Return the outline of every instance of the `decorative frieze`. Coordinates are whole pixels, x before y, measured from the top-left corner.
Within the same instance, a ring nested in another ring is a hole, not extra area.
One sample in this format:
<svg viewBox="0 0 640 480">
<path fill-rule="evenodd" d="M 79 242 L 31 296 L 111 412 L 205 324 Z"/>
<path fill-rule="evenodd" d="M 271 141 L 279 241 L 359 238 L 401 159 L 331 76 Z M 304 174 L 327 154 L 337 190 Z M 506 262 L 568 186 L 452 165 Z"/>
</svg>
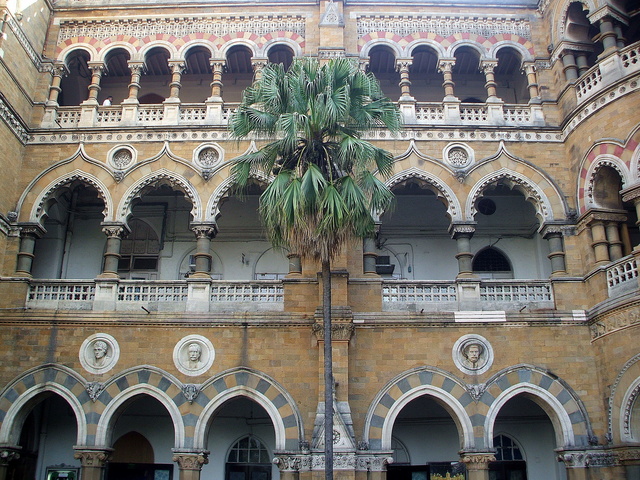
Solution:
<svg viewBox="0 0 640 480">
<path fill-rule="evenodd" d="M 8 104 L 2 96 L 0 96 L 0 117 L 19 140 L 25 145 L 29 139 L 29 134 L 26 126 L 14 111 L 10 108 Z"/>
<path fill-rule="evenodd" d="M 332 336 L 331 334 L 333 340 L 350 340 L 353 335 L 355 331 L 355 326 L 351 323 L 332 323 Z M 313 332 L 318 340 L 324 340 L 324 324 L 320 322 L 315 322 L 312 327 Z"/>
<path fill-rule="evenodd" d="M 590 324 L 591 338 L 595 340 L 603 336 L 628 327 L 640 323 L 640 312 L 637 310 L 629 309 L 614 312 L 602 318 L 600 318 Z"/>
<path fill-rule="evenodd" d="M 530 23 L 525 18 L 502 17 L 476 17 L 428 15 L 363 15 L 357 16 L 357 33 L 359 38 L 370 33 L 382 31 L 394 33 L 402 37 L 418 32 L 430 32 L 446 37 L 459 33 L 471 33 L 487 38 L 501 34 L 509 34 L 516 35 L 529 40 L 532 38 Z"/>
<path fill-rule="evenodd" d="M 200 471 L 203 465 L 208 464 L 209 460 L 208 459 L 209 451 L 202 450 L 200 451 L 185 451 L 174 449 L 174 454 L 172 460 L 178 464 L 180 470 L 189 470 Z"/>
<path fill-rule="evenodd" d="M 121 36 L 131 36 L 139 39 L 158 34 L 172 35 L 178 38 L 197 33 L 211 34 L 220 37 L 242 32 L 250 32 L 259 36 L 280 31 L 292 32 L 305 37 L 305 18 L 301 15 L 280 15 L 276 16 L 258 15 L 244 15 L 240 16 L 230 15 L 230 16 L 175 18 L 129 18 L 105 20 L 106 19 L 84 21 L 72 20 L 63 20 L 60 25 L 58 43 L 78 37 L 87 37 L 100 39 Z"/>
</svg>

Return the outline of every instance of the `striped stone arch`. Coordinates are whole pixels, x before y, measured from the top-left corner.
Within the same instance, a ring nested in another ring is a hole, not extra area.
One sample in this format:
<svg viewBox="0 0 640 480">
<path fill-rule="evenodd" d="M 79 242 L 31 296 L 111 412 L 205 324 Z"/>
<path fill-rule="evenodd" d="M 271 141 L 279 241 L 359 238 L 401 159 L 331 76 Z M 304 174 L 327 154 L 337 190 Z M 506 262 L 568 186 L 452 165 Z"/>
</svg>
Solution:
<svg viewBox="0 0 640 480">
<path fill-rule="evenodd" d="M 51 392 L 63 398 L 68 404 L 75 415 L 77 428 L 76 444 L 85 446 L 88 433 L 88 425 L 91 421 L 91 411 L 86 387 L 87 383 L 85 379 L 69 368 L 59 364 L 46 364 L 29 370 L 7 385 L 0 394 L 0 444 L 7 445 L 18 445 L 22 427 L 28 415 L 32 409 L 39 401 L 38 397 L 44 393 Z"/>
<path fill-rule="evenodd" d="M 409 402 L 423 395 L 431 396 L 439 402 L 451 416 L 458 430 L 461 450 L 471 450 L 475 448 L 475 441 L 472 420 L 465 408 L 472 402 L 472 398 L 463 383 L 453 375 L 435 367 L 424 366 L 416 368 L 402 373 L 393 379 L 379 392 L 370 406 L 365 419 L 363 441 L 368 442 L 370 450 L 391 450 L 392 431 L 396 417 Z"/>
<path fill-rule="evenodd" d="M 564 448 L 589 445 L 589 441 L 593 434 L 586 410 L 578 395 L 572 390 L 568 384 L 550 372 L 534 366 L 526 365 L 518 365 L 503 370 L 489 379 L 483 392 L 479 399 L 479 403 L 487 407 L 485 416 L 478 412 L 474 422 L 484 425 L 484 448 L 493 448 L 493 429 L 498 414 L 506 402 L 518 395 L 524 395 L 539 405 L 548 415 L 553 425 L 556 437 L 556 444 L 558 448 Z"/>
<path fill-rule="evenodd" d="M 220 373 L 203 384 L 197 401 L 194 405 L 198 419 L 195 425 L 193 437 L 195 448 L 205 448 L 209 426 L 216 411 L 227 401 L 237 397 L 247 397 L 254 401 L 264 408 L 271 419 L 275 432 L 275 451 L 299 451 L 299 443 L 304 437 L 304 432 L 302 418 L 296 403 L 286 390 L 276 381 L 262 372 L 244 367 L 239 367 Z"/>
<path fill-rule="evenodd" d="M 638 435 L 640 432 L 633 432 L 631 426 L 631 415 L 634 404 L 640 395 L 640 354 L 637 354 L 626 362 L 619 372 L 611 388 L 611 393 L 609 397 L 608 410 L 608 433 L 616 444 L 623 442 L 638 442 Z"/>
<path fill-rule="evenodd" d="M 640 153 L 640 130 L 637 130 L 624 144 L 607 141 L 594 144 L 589 150 L 583 159 L 578 178 L 577 192 L 578 206 L 580 213 L 584 213 L 591 206 L 593 195 L 593 183 L 598 170 L 604 166 L 613 167 L 620 175 L 623 183 L 623 187 L 631 185 L 640 177 L 638 169 L 637 158 Z"/>
<path fill-rule="evenodd" d="M 187 433 L 186 426 L 191 418 L 189 414 L 182 415 L 180 408 L 187 400 L 182 390 L 182 384 L 176 378 L 160 369 L 152 366 L 143 365 L 126 370 L 113 377 L 103 385 L 103 389 L 96 398 L 93 408 L 97 415 L 88 427 L 87 445 L 94 445 L 102 447 L 111 447 L 113 429 L 120 410 L 131 399 L 140 395 L 147 395 L 159 401 L 167 410 L 172 420 L 174 428 L 174 448 L 186 448 L 191 447 L 191 443 L 186 440 Z"/>
<path fill-rule="evenodd" d="M 96 37 L 80 36 L 76 37 L 70 38 L 58 44 L 56 48 L 56 58 L 63 60 L 73 49 L 83 49 L 91 54 L 91 60 L 96 60 L 98 57 L 97 53 L 101 43 Z"/>
<path fill-rule="evenodd" d="M 264 35 L 257 42 L 263 55 L 266 55 L 269 46 L 279 42 L 288 45 L 293 51 L 295 56 L 300 56 L 303 54 L 305 46 L 305 39 L 299 34 L 295 32 L 285 31 L 275 31 Z"/>
<path fill-rule="evenodd" d="M 207 48 L 211 54 L 211 59 L 215 58 L 216 49 L 214 46 L 218 40 L 219 37 L 213 34 L 205 33 L 191 33 L 176 40 L 175 45 L 182 59 L 187 51 L 194 46 L 201 46 Z"/>
<path fill-rule="evenodd" d="M 371 32 L 361 37 L 358 41 L 358 51 L 361 57 L 364 56 L 368 56 L 371 49 L 376 46 L 383 45 L 391 48 L 396 53 L 396 57 L 402 56 L 404 44 L 403 37 L 391 32 L 379 31 L 381 32 Z"/>
<path fill-rule="evenodd" d="M 119 35 L 115 38 L 107 37 L 102 40 L 99 49 L 101 56 L 103 60 L 108 52 L 103 51 L 106 49 L 110 50 L 118 46 L 129 51 L 131 56 L 130 60 L 136 60 L 136 53 L 138 50 L 139 40 L 137 37 L 130 35 Z"/>
</svg>

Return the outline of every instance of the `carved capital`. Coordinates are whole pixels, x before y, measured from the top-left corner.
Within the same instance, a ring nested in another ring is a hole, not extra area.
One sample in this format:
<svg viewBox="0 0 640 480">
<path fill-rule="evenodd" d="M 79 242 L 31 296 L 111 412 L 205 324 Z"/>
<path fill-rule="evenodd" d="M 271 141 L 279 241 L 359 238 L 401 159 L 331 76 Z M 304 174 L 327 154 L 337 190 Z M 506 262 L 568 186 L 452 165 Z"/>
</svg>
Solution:
<svg viewBox="0 0 640 480">
<path fill-rule="evenodd" d="M 74 458 L 80 460 L 82 468 L 103 468 L 108 461 L 114 449 L 105 448 L 101 449 L 95 448 L 79 447 L 75 449 Z"/>
<path fill-rule="evenodd" d="M 461 452 L 461 461 L 470 469 L 476 469 L 481 468 L 485 466 L 488 468 L 488 463 L 495 461 L 495 457 L 494 453 L 490 452 Z"/>
<path fill-rule="evenodd" d="M 459 237 L 465 237 L 471 238 L 475 232 L 476 229 L 475 224 L 464 224 L 458 223 L 460 224 L 451 224 L 449 228 L 449 233 L 453 239 L 457 239 Z"/>
<path fill-rule="evenodd" d="M 486 74 L 489 73 L 494 73 L 495 68 L 499 65 L 497 60 L 482 60 L 480 64 L 480 70 Z"/>
<path fill-rule="evenodd" d="M 105 66 L 107 65 L 102 62 L 95 61 L 92 61 L 88 62 L 88 67 L 91 71 L 93 75 L 102 76 L 102 75 L 107 73 L 108 71 L 107 67 Z"/>
<path fill-rule="evenodd" d="M 408 72 L 409 68 L 412 64 L 412 59 L 406 58 L 400 58 L 396 60 L 396 70 L 400 72 Z"/>
<path fill-rule="evenodd" d="M 209 451 L 204 450 L 194 451 L 186 451 L 174 449 L 173 461 L 178 463 L 180 470 L 189 470 L 200 471 L 203 465 L 208 464 L 208 459 Z"/>
<path fill-rule="evenodd" d="M 63 77 L 67 76 L 69 74 L 69 70 L 67 66 L 65 64 L 61 63 L 55 63 L 52 69 L 52 73 L 54 76 Z"/>
<path fill-rule="evenodd" d="M 640 184 L 627 188 L 620 192 L 622 195 L 622 201 L 625 202 L 634 201 L 632 202 L 636 203 L 640 202 Z"/>
<path fill-rule="evenodd" d="M 146 70 L 146 65 L 142 62 L 128 62 L 128 67 L 132 75 L 139 75 L 145 72 Z"/>
<path fill-rule="evenodd" d="M 40 224 L 36 223 L 23 223 L 19 224 L 20 236 L 25 237 L 32 236 L 30 237 L 41 238 L 45 235 L 46 231 Z"/>
<path fill-rule="evenodd" d="M 102 230 L 105 235 L 110 238 L 114 237 L 118 238 L 122 238 L 127 235 L 129 231 L 124 224 L 102 224 Z"/>
<path fill-rule="evenodd" d="M 268 59 L 266 58 L 259 58 L 255 57 L 257 58 L 252 58 L 251 64 L 254 71 L 263 69 L 268 63 Z"/>
<path fill-rule="evenodd" d="M 168 64 L 172 74 L 178 74 L 182 75 L 185 71 L 186 69 L 186 65 L 184 61 L 169 61 Z"/>
<path fill-rule="evenodd" d="M 441 59 L 438 64 L 438 72 L 441 73 L 451 73 L 452 69 L 456 62 L 455 58 L 450 58 L 452 59 Z"/>
<path fill-rule="evenodd" d="M 214 238 L 217 232 L 217 228 L 215 224 L 192 224 L 190 227 L 194 233 L 197 239 L 206 238 L 210 238 L 208 239 Z"/>
<path fill-rule="evenodd" d="M 331 327 L 333 340 L 350 340 L 353 335 L 355 331 L 355 326 L 351 323 L 332 323 Z M 324 340 L 324 322 L 315 322 L 312 327 L 313 332 L 318 340 Z"/>
<path fill-rule="evenodd" d="M 277 466 L 280 472 L 286 472 L 299 471 L 303 464 L 301 456 L 297 455 L 278 454 L 273 458 L 272 463 Z"/>
<path fill-rule="evenodd" d="M 20 459 L 20 452 L 22 447 L 18 446 L 2 446 L 0 449 L 0 466 L 6 466 L 12 461 Z"/>
</svg>

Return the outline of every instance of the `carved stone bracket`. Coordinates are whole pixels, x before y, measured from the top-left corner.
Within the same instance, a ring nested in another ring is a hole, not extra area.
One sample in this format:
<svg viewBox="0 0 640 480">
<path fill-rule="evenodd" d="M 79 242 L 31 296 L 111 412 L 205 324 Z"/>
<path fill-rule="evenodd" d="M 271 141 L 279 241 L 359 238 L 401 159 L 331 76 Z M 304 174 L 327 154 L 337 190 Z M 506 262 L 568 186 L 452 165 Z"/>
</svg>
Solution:
<svg viewBox="0 0 640 480">
<path fill-rule="evenodd" d="M 199 385 L 193 384 L 185 384 L 182 388 L 182 392 L 185 397 L 189 403 L 191 403 L 196 399 L 199 394 L 201 390 Z"/>
<path fill-rule="evenodd" d="M 636 201 L 640 201 L 640 183 L 639 185 L 635 185 L 621 191 L 622 197 L 622 202 Z"/>
<path fill-rule="evenodd" d="M 352 337 L 355 331 L 355 326 L 351 323 L 334 323 L 331 325 L 332 329 L 332 340 L 344 340 L 349 341 Z M 312 327 L 313 332 L 318 340 L 324 340 L 324 322 L 315 322 Z"/>
<path fill-rule="evenodd" d="M 568 468 L 608 467 L 620 465 L 619 460 L 619 456 L 616 452 L 610 451 L 566 451 L 560 453 L 558 456 L 558 461 L 563 463 Z"/>
<path fill-rule="evenodd" d="M 474 401 L 479 401 L 486 389 L 486 384 L 482 383 L 480 384 L 467 384 L 466 387 L 467 391 Z"/>
<path fill-rule="evenodd" d="M 86 390 L 90 398 L 94 402 L 96 402 L 98 398 L 105 388 L 104 384 L 100 382 L 88 382 L 86 386 Z"/>
<path fill-rule="evenodd" d="M 488 466 L 489 463 L 495 461 L 495 457 L 494 453 L 490 452 L 461 452 L 461 460 L 468 468 L 479 467 L 484 465 Z"/>
<path fill-rule="evenodd" d="M 200 450 L 194 451 L 173 449 L 173 456 L 172 460 L 177 463 L 181 470 L 191 470 L 200 471 L 204 465 L 209 463 L 208 456 L 210 452 L 205 450 Z"/>
</svg>

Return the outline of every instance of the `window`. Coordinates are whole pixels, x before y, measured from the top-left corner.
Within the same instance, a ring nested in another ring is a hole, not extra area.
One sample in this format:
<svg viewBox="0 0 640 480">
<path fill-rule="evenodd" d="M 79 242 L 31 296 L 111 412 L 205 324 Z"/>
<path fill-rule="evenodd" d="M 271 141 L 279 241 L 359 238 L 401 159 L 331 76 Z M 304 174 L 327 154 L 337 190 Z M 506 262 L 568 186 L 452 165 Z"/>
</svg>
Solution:
<svg viewBox="0 0 640 480">
<path fill-rule="evenodd" d="M 472 266 L 472 271 L 482 278 L 513 278 L 512 269 L 509 261 L 506 256 L 496 249 L 491 246 L 480 251 L 474 256 Z"/>
<path fill-rule="evenodd" d="M 252 435 L 239 439 L 231 448 L 228 455 L 226 467 L 226 480 L 271 480 L 271 458 L 267 449 L 261 441 Z"/>
</svg>

